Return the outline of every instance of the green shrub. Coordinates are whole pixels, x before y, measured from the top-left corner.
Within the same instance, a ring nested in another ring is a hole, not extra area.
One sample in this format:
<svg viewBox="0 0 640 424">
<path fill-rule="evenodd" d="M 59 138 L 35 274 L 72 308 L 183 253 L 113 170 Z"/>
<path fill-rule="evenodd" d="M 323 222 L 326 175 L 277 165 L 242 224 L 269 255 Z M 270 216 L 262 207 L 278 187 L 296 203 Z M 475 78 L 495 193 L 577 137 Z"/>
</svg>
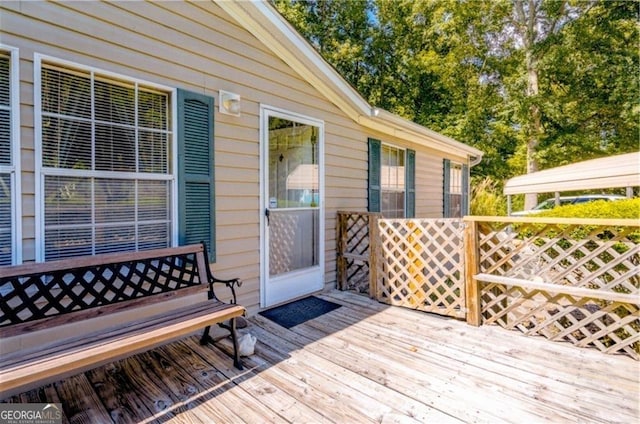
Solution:
<svg viewBox="0 0 640 424">
<path fill-rule="evenodd" d="M 559 206 L 535 215 L 541 217 L 585 218 L 604 219 L 640 219 L 640 198 L 627 199 L 612 201 L 601 200 L 579 204 Z"/>
<path fill-rule="evenodd" d="M 573 205 L 558 206 L 552 209 L 530 216 L 531 217 L 583 218 L 602 219 L 632 219 L 636 220 L 640 219 L 640 198 L 627 199 L 612 201 L 601 200 Z M 571 234 L 571 239 L 580 240 L 588 237 L 595 227 L 590 225 L 577 226 Z M 627 238 L 634 243 L 640 243 L 640 227 L 631 228 Z M 539 227 L 535 225 L 524 229 L 522 235 L 525 236 L 531 236 L 534 232 L 543 227 L 542 223 Z M 613 248 L 620 253 L 626 252 L 629 248 L 626 244 L 618 243 Z M 597 236 L 602 240 L 610 239 L 612 235 L 608 230 Z M 615 233 L 619 233 L 623 230 L 618 228 Z M 561 231 L 564 226 L 560 226 L 557 230 Z M 552 235 L 555 233 L 551 232 L 548 234 Z"/>
</svg>

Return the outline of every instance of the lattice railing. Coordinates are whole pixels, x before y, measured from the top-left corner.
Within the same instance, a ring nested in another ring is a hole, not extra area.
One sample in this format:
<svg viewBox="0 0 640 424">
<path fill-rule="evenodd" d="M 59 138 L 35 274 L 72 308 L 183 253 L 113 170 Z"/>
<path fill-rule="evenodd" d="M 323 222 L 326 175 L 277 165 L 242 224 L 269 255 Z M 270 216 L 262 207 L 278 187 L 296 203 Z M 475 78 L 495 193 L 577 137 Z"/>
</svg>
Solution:
<svg viewBox="0 0 640 424">
<path fill-rule="evenodd" d="M 479 307 L 483 324 L 496 324 L 528 334 L 541 335 L 555 341 L 568 341 L 579 346 L 591 346 L 608 353 L 624 353 L 637 359 L 640 355 L 640 222 L 628 220 L 580 220 L 572 219 L 466 217 L 467 222 L 475 227 L 476 258 L 475 273 L 486 274 L 485 282 L 478 281 Z"/>
<path fill-rule="evenodd" d="M 377 220 L 381 215 L 377 213 L 357 212 L 342 212 L 338 213 L 338 249 L 337 263 L 338 285 L 341 290 L 352 290 L 362 293 L 366 293 L 373 298 L 375 291 L 376 272 L 377 270 L 375 249 L 376 243 L 370 242 L 377 239 Z"/>
<path fill-rule="evenodd" d="M 378 221 L 381 246 L 382 270 L 378 277 L 376 298 L 382 302 L 394 305 L 461 318 L 465 318 L 465 290 L 462 221 L 458 219 L 382 219 Z"/>
<path fill-rule="evenodd" d="M 340 288 L 365 292 L 385 303 L 463 318 L 472 324 L 495 324 L 531 335 L 540 335 L 555 341 L 568 341 L 580 347 L 593 347 L 607 353 L 622 353 L 640 360 L 640 222 L 628 220 L 607 220 L 489 217 L 465 217 L 466 226 L 455 220 L 381 220 L 376 214 L 358 213 L 338 213 L 338 274 Z"/>
</svg>

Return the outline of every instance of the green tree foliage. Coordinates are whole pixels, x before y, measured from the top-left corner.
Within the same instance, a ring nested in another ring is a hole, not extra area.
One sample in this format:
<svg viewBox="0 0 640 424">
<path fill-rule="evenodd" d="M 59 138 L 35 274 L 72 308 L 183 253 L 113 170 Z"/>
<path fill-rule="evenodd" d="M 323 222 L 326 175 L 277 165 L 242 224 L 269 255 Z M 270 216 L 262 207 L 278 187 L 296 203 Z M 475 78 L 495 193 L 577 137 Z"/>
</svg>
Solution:
<svg viewBox="0 0 640 424">
<path fill-rule="evenodd" d="M 640 93 L 637 71 L 640 67 L 638 51 L 640 14 L 637 2 L 620 0 L 326 0 L 273 0 L 278 9 L 360 92 L 369 102 L 483 150 L 485 154 L 482 163 L 472 169 L 476 177 L 491 177 L 497 182 L 514 175 L 588 159 L 637 150 L 639 137 Z"/>
<path fill-rule="evenodd" d="M 570 24 L 554 40 L 542 65 L 549 100 L 544 105 L 544 123 L 547 136 L 541 147 L 540 160 L 546 167 L 557 166 L 573 162 L 575 158 L 589 158 L 638 150 L 638 118 L 640 93 L 638 75 L 639 64 L 638 55 L 638 2 L 625 1 L 591 2 L 581 17 Z"/>
<path fill-rule="evenodd" d="M 359 90 L 366 90 L 372 78 L 372 70 L 371 63 L 375 58 L 371 51 L 374 27 L 371 20 L 372 0 L 310 0 L 306 1 L 290 0 L 273 0 L 274 5 L 280 12 L 322 55 L 325 59 L 337 69 L 346 80 Z"/>
</svg>

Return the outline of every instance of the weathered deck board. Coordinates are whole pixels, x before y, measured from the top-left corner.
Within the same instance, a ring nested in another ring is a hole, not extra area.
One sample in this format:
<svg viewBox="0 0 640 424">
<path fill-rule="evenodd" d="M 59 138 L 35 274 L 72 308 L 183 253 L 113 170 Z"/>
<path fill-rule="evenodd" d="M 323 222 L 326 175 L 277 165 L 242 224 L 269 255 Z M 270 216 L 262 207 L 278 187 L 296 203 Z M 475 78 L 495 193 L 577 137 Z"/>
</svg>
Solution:
<svg viewBox="0 0 640 424">
<path fill-rule="evenodd" d="M 335 417 L 335 421 L 347 421 L 361 420 L 365 417 L 370 421 L 379 422 L 382 417 L 392 414 L 401 414 L 398 408 L 402 403 L 391 403 L 384 397 L 385 391 L 381 390 L 368 390 L 362 382 L 358 381 L 362 377 L 350 372 L 348 376 L 340 375 L 340 371 L 346 370 L 318 356 L 301 349 L 294 345 L 286 342 L 276 335 L 263 330 L 258 327 L 253 328 L 261 339 L 259 350 L 260 356 L 268 355 L 271 360 L 277 361 L 277 367 L 296 380 L 305 384 L 302 388 L 310 387 L 323 398 L 324 402 L 313 402 L 312 405 L 333 405 L 332 412 L 340 411 L 340 416 Z M 299 362 L 308 366 L 302 370 L 298 367 Z M 344 390 L 345 384 L 352 388 L 359 387 L 354 390 Z M 403 401 L 409 399 L 404 398 L 399 400 Z"/>
<path fill-rule="evenodd" d="M 305 349 L 336 362 L 341 366 L 360 374 L 371 376 L 377 382 L 416 400 L 426 400 L 432 407 L 446 410 L 466 421 L 476 421 L 475 410 L 483 407 L 492 422 L 499 422 L 501 416 L 508 415 L 509 409 L 513 407 L 513 398 L 510 405 L 503 402 L 494 393 L 489 399 L 470 397 L 470 393 L 489 389 L 491 383 L 478 380 L 462 379 L 457 370 L 441 370 L 438 364 L 426 366 L 424 362 L 419 362 L 402 352 L 394 352 L 395 346 L 386 347 L 384 340 L 377 340 L 377 344 L 369 341 L 364 345 L 357 334 L 349 332 L 345 337 L 335 334 L 328 340 L 323 339 L 308 345 Z M 292 330 L 304 337 L 321 339 L 322 335 L 299 326 Z M 460 401 L 460 393 L 467 391 L 463 402 Z M 277 331 L 265 322 L 271 331 Z M 539 416 L 534 416 L 535 419 L 540 420 Z M 354 358 L 362 359 L 354 362 Z M 519 410 L 525 410 L 520 405 Z"/>
<path fill-rule="evenodd" d="M 63 404 L 63 408 L 65 415 L 65 419 L 70 423 L 108 423 L 112 418 L 101 402 L 98 396 L 84 374 L 80 374 L 66 379 L 54 384 L 53 387 L 49 386 L 45 389 L 46 399 L 47 402 L 54 402 L 57 400 L 49 397 L 54 386 L 58 398 L 57 401 Z"/>
<path fill-rule="evenodd" d="M 214 359 L 217 363 L 220 375 L 227 380 L 230 386 L 237 385 L 238 389 L 244 391 L 257 402 L 266 405 L 281 417 L 282 421 L 295 422 L 318 422 L 323 420 L 323 416 L 296 398 L 274 382 L 275 381 L 263 372 L 273 365 L 256 356 L 244 359 L 245 371 L 239 371 L 231 366 L 224 366 L 228 361 L 228 357 L 221 352 L 212 349 L 203 353 L 209 360 Z M 182 342 L 185 348 L 198 352 L 200 347 L 194 339 L 187 339 Z"/>
<path fill-rule="evenodd" d="M 325 381 L 310 369 L 298 367 L 302 363 L 297 352 L 292 352 L 290 356 L 281 355 L 263 343 L 258 348 L 258 354 L 255 358 L 246 360 L 251 365 L 264 361 L 270 365 L 261 372 L 261 377 L 269 381 L 274 385 L 281 388 L 299 401 L 313 408 L 320 419 L 327 419 L 332 422 L 374 421 L 367 414 L 361 411 L 355 411 L 348 402 L 341 402 L 340 397 L 336 396 L 335 389 L 330 389 L 331 385 L 336 388 L 336 381 Z M 281 343 L 277 339 L 276 344 Z M 317 411 L 319 407 L 323 411 Z"/>
<path fill-rule="evenodd" d="M 129 358 L 89 371 L 85 375 L 114 420 L 121 422 L 138 422 L 146 417 L 151 416 L 159 409 L 170 402 L 162 387 L 158 387 L 153 378 L 149 376 L 145 366 L 144 354 Z"/>
<path fill-rule="evenodd" d="M 565 356 L 570 355 L 576 361 L 587 360 L 580 364 L 580 375 L 594 379 L 603 379 L 616 378 L 622 386 L 619 391 L 622 395 L 630 387 L 636 387 L 638 380 L 637 373 L 640 368 L 637 361 L 621 361 L 619 356 L 609 355 L 592 355 L 591 350 L 574 348 L 565 343 L 549 343 L 541 344 L 539 337 L 528 337 L 513 331 L 506 331 L 494 326 L 485 326 L 472 330 L 463 323 L 454 320 L 440 319 L 432 315 L 430 320 L 412 319 L 412 326 L 416 333 L 425 335 L 423 342 L 433 342 L 465 353 L 484 354 L 489 355 L 492 360 L 498 362 L 500 358 L 508 362 L 511 366 L 526 370 L 543 372 L 552 370 L 575 384 L 574 367 L 567 367 L 565 362 L 556 357 L 560 349 Z M 333 292 L 329 295 L 322 295 L 328 300 L 348 305 L 354 305 L 350 310 L 349 314 L 361 319 L 371 316 L 370 309 L 384 313 L 377 317 L 381 326 L 392 327 L 398 323 L 410 319 L 412 312 L 398 308 L 389 308 L 359 296 L 345 296 L 340 292 Z M 528 360 L 532 351 L 536 353 L 535 361 Z M 601 373 L 604 367 L 609 371 L 605 374 Z M 365 304 L 364 312 L 359 309 Z M 594 389 L 592 384 L 586 388 Z"/>
<path fill-rule="evenodd" d="M 572 422 L 591 423 L 638 422 L 640 418 L 640 363 L 624 356 L 606 355 L 594 350 L 580 349 L 565 343 L 556 343 L 489 326 L 476 328 L 459 321 L 380 304 L 352 293 L 333 291 L 319 296 L 344 306 L 325 315 L 287 330 L 260 316 L 251 318 L 247 330 L 258 337 L 255 356 L 244 358 L 245 370 L 234 369 L 228 354 L 230 342 L 224 339 L 215 346 L 201 346 L 195 336 L 66 379 L 7 399 L 11 402 L 58 402 L 63 404 L 65 423 L 126 423 L 335 422 L 381 422 L 385 423 L 450 422 Z"/>
<path fill-rule="evenodd" d="M 356 344 L 366 351 L 370 351 L 370 340 L 379 340 L 379 351 L 391 347 L 384 355 L 405 367 L 427 367 L 431 385 L 436 381 L 451 383 L 462 389 L 466 385 L 477 385 L 494 393 L 489 400 L 482 398 L 478 400 L 486 406 L 491 402 L 495 402 L 494 408 L 520 400 L 519 409 L 523 415 L 527 411 L 532 413 L 531 420 L 549 419 L 549 414 L 558 415 L 558 410 L 564 410 L 570 414 L 562 418 L 582 421 L 595 418 L 606 420 L 608 416 L 599 416 L 603 411 L 602 406 L 614 407 L 621 419 L 633 418 L 633 414 L 625 417 L 624 412 L 633 413 L 622 397 L 612 404 L 613 399 L 610 394 L 576 388 L 573 384 L 563 383 L 556 380 L 554 375 L 534 374 L 527 370 L 520 370 L 494 362 L 489 350 L 470 353 L 448 348 L 444 343 L 439 346 L 426 339 L 403 339 L 397 331 L 387 327 L 373 318 L 357 321 L 351 316 L 352 310 L 348 311 L 348 315 L 338 309 L 332 316 L 332 321 L 320 318 L 304 325 L 321 332 L 312 337 L 324 340 L 322 333 L 327 334 L 335 333 L 331 340 L 337 339 L 347 343 Z M 349 333 L 337 334 L 346 322 L 349 326 Z M 571 405 L 580 404 L 579 408 L 573 409 Z M 299 326 L 295 331 L 300 331 L 303 326 Z"/>
<path fill-rule="evenodd" d="M 402 415 L 414 418 L 421 422 L 459 422 L 459 420 L 440 411 L 415 400 L 383 385 L 371 385 L 371 378 L 356 373 L 306 350 L 296 350 L 296 359 L 301 361 L 318 372 L 321 377 L 325 376 L 326 382 L 332 386 L 331 390 L 336 390 L 332 387 L 338 387 L 341 392 L 348 394 L 349 398 L 353 398 L 353 394 L 364 394 L 362 398 L 368 402 L 372 400 L 384 406 L 381 416 Z M 274 335 L 267 332 L 262 332 L 265 337 L 264 342 L 270 342 Z M 350 391 L 344 391 L 341 386 L 347 385 Z M 272 346 L 283 344 L 275 341 Z"/>
<path fill-rule="evenodd" d="M 583 389 L 588 388 L 595 399 L 610 402 L 612 391 L 608 388 L 606 392 L 599 392 L 592 382 L 613 377 L 621 384 L 612 390 L 622 397 L 637 383 L 637 375 L 634 379 L 632 372 L 638 370 L 638 363 L 630 360 L 627 368 L 611 368 L 611 372 L 603 376 L 601 367 L 599 375 L 594 368 L 583 367 L 580 363 L 580 378 L 570 374 L 565 368 L 558 371 L 554 368 L 563 363 L 553 355 L 545 355 L 542 359 L 548 359 L 549 363 L 541 366 L 534 362 L 514 361 L 515 357 L 507 353 L 496 352 L 501 348 L 495 345 L 496 340 L 489 338 L 478 338 L 478 340 L 493 340 L 494 344 L 481 346 L 481 348 L 473 349 L 473 343 L 469 337 L 459 337 L 460 331 L 455 331 L 451 325 L 446 333 L 429 331 L 427 338 L 416 340 L 415 336 L 410 340 L 403 339 L 382 321 L 376 320 L 358 320 L 355 309 L 350 309 L 347 313 L 337 310 L 332 318 L 339 323 L 336 329 L 348 324 L 354 329 L 363 330 L 355 334 L 364 334 L 366 338 L 386 336 L 392 345 L 421 352 L 427 352 L 441 358 L 465 358 L 465 362 L 481 369 L 501 375 L 506 369 L 509 374 L 502 377 L 525 382 L 535 378 L 552 378 L 553 382 L 548 388 L 555 393 L 554 399 L 558 400 L 567 395 L 583 396 Z M 565 344 L 565 354 L 569 355 L 580 354 L 585 351 Z M 515 333 L 500 331 L 511 337 L 518 337 L 523 343 L 528 341 L 526 336 Z M 319 326 L 327 323 L 317 320 L 308 325 Z M 458 328 L 465 332 L 467 327 L 454 322 Z M 620 401 L 615 406 L 622 409 L 624 405 Z M 431 356 L 423 356 L 423 360 L 429 360 Z M 512 341 L 505 339 L 504 344 Z M 557 378 L 559 373 L 563 378 Z M 520 369 L 513 366 L 520 365 Z"/>
<path fill-rule="evenodd" d="M 540 337 L 528 337 L 516 332 L 505 331 L 497 326 L 487 326 L 471 329 L 466 324 L 453 320 L 432 318 L 427 321 L 420 319 L 411 319 L 406 315 L 413 312 L 396 308 L 392 308 L 377 316 L 376 329 L 383 329 L 391 322 L 410 322 L 416 333 L 426 335 L 419 342 L 431 351 L 437 349 L 442 355 L 442 359 L 470 356 L 470 358 L 484 358 L 486 366 L 508 377 L 523 375 L 523 381 L 528 382 L 544 379 L 550 379 L 549 390 L 569 390 L 568 386 L 582 400 L 591 396 L 603 395 L 608 405 L 612 405 L 614 409 L 631 409 L 632 413 L 637 417 L 640 402 L 639 391 L 640 363 L 622 355 L 594 355 L 594 350 L 577 348 L 568 343 L 546 342 Z M 346 299 L 350 302 L 362 300 L 355 297 L 345 297 L 342 293 L 332 292 L 328 299 L 340 302 Z M 382 305 L 367 302 L 368 306 L 380 311 Z M 349 311 L 349 315 L 357 315 L 357 307 Z M 413 316 L 421 316 L 420 312 Z"/>
<path fill-rule="evenodd" d="M 166 346 L 158 351 L 163 353 L 163 361 L 166 365 L 162 369 L 158 369 L 169 387 L 174 393 L 180 393 L 181 401 L 187 405 L 189 413 L 200 417 L 203 421 L 224 411 L 230 418 L 223 418 L 223 422 L 242 422 L 276 421 L 282 418 L 264 403 L 255 401 L 253 396 L 226 376 L 222 371 L 211 366 L 211 358 L 204 360 L 210 355 L 219 353 L 216 347 L 197 345 L 197 340 L 189 339 L 184 342 Z M 181 381 L 172 378 L 174 368 L 180 370 Z M 228 361 L 228 357 L 213 356 L 221 363 Z"/>
</svg>

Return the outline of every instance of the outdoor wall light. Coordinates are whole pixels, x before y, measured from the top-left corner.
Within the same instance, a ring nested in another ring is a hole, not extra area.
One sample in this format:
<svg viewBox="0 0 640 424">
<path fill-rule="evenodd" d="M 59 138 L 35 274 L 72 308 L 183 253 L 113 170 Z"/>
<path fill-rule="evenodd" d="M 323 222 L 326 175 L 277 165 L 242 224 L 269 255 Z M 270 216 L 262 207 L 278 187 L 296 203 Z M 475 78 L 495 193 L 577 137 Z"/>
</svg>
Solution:
<svg viewBox="0 0 640 424">
<path fill-rule="evenodd" d="M 240 116 L 241 112 L 240 95 L 222 90 L 219 90 L 219 109 L 220 113 L 236 116 Z"/>
</svg>

